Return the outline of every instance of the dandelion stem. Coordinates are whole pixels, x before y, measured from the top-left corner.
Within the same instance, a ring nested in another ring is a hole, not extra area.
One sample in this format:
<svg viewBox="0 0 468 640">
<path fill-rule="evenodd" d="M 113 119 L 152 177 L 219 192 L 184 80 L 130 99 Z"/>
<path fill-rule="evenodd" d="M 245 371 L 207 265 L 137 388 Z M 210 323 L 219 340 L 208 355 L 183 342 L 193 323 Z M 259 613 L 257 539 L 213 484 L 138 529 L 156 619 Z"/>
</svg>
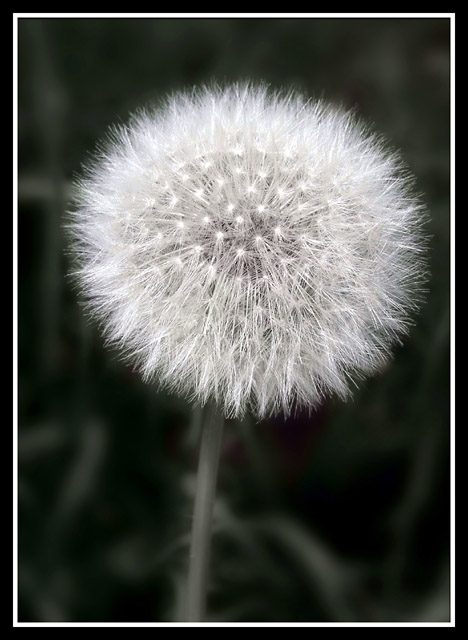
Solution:
<svg viewBox="0 0 468 640">
<path fill-rule="evenodd" d="M 188 583 L 186 611 L 186 622 L 201 622 L 205 616 L 207 591 L 207 581 L 211 540 L 211 525 L 218 470 L 220 449 L 224 423 L 224 418 L 214 405 L 209 405 L 204 411 L 198 468 L 190 553 Z"/>
</svg>

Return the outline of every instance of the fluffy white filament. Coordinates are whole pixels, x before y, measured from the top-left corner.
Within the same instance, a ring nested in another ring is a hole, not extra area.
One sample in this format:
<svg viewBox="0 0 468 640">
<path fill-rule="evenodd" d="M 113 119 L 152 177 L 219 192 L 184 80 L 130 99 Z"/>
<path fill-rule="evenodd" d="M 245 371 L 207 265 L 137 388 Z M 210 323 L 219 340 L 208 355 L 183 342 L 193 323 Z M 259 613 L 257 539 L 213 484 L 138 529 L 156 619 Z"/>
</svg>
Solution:
<svg viewBox="0 0 468 640">
<path fill-rule="evenodd" d="M 351 382 L 383 364 L 393 343 L 406 331 L 425 279 L 424 238 L 421 208 L 397 159 L 351 115 L 292 95 L 272 94 L 264 86 L 238 85 L 224 89 L 206 88 L 192 94 L 176 94 L 158 111 L 138 113 L 128 125 L 114 130 L 107 145 L 79 183 L 77 204 L 72 216 L 73 248 L 79 263 L 77 273 L 91 312 L 100 319 L 109 341 L 122 349 L 148 379 L 153 379 L 202 403 L 213 398 L 229 416 L 241 416 L 248 408 L 259 417 L 282 410 L 288 414 L 294 401 L 310 407 L 331 391 L 347 397 Z"/>
</svg>

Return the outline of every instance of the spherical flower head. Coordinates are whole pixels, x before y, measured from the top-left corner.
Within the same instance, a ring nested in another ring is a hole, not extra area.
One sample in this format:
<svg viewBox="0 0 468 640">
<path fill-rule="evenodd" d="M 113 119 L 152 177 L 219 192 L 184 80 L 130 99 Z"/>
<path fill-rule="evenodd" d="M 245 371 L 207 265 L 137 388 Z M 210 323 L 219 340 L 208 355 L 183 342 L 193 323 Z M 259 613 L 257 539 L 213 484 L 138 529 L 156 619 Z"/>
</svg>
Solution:
<svg viewBox="0 0 468 640">
<path fill-rule="evenodd" d="M 129 125 L 114 129 L 108 141 L 77 186 L 78 195 L 71 222 L 78 277 L 90 311 L 100 319 L 109 342 L 121 348 L 147 379 L 152 379 L 203 404 L 212 398 L 231 416 L 241 416 L 247 409 L 260 417 L 282 410 L 288 414 L 294 403 L 311 407 L 331 392 L 346 398 L 352 382 L 376 369 L 388 358 L 392 345 L 403 335 L 420 300 L 425 277 L 423 211 L 397 156 L 348 113 L 290 94 L 271 93 L 265 86 L 237 85 L 225 88 L 205 88 L 192 93 L 177 93 L 156 111 L 135 114 Z"/>
</svg>

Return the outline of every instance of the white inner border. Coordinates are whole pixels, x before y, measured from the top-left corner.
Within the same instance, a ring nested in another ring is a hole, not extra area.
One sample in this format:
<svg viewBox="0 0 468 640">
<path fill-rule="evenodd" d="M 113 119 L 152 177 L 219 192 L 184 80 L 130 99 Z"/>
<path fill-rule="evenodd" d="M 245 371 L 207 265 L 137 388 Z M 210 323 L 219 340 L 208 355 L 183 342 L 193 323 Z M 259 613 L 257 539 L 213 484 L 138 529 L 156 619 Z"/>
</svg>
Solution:
<svg viewBox="0 0 468 640">
<path fill-rule="evenodd" d="M 455 627 L 455 621 L 455 174 L 455 13 L 449 13 L 13 13 L 13 20 L 13 623 L 13 627 L 180 627 L 188 626 L 211 627 Z M 450 601 L 451 621 L 440 623 L 433 622 L 401 623 L 210 623 L 69 623 L 62 622 L 26 623 L 18 622 L 18 606 L 17 595 L 18 583 L 17 566 L 18 558 L 17 535 L 18 530 L 17 513 L 17 453 L 18 419 L 17 410 L 18 402 L 17 373 L 17 290 L 18 282 L 17 265 L 18 243 L 18 178 L 17 174 L 18 96 L 17 70 L 18 66 L 18 42 L 17 35 L 19 18 L 98 18 L 307 18 L 450 18 L 451 47 L 450 62 L 450 77 L 451 121 L 450 130 L 451 152 L 451 176 L 450 180 L 451 210 L 450 230 L 451 246 L 450 268 L 451 278 L 451 332 L 450 347 L 451 351 L 450 370 L 451 390 L 450 394 L 451 434 L 451 494 L 450 498 L 451 510 L 451 556 Z"/>
</svg>

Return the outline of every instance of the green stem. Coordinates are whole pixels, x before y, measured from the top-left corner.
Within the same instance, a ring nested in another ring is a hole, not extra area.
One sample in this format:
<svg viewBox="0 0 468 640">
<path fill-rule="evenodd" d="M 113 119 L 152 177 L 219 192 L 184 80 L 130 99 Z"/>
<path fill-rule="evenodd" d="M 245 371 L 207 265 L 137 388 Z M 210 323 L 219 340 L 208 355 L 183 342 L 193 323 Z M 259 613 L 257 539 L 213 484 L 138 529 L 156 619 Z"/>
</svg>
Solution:
<svg viewBox="0 0 468 640">
<path fill-rule="evenodd" d="M 221 444 L 224 424 L 224 418 L 219 412 L 214 405 L 206 407 L 204 412 L 198 468 L 190 553 L 188 583 L 186 611 L 186 622 L 200 622 L 204 620 L 206 608 L 208 570 L 211 539 L 211 527 L 213 506 L 215 495 Z"/>
</svg>

